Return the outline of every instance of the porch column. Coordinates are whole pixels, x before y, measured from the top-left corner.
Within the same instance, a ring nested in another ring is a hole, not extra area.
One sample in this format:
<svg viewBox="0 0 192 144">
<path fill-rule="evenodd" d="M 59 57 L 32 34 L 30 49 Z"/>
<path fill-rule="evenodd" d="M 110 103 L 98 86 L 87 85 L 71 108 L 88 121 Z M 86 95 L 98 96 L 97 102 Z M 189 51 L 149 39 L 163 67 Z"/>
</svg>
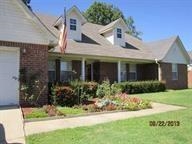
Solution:
<svg viewBox="0 0 192 144">
<path fill-rule="evenodd" d="M 162 81 L 161 72 L 161 67 L 159 63 L 158 64 L 158 80 L 161 81 Z"/>
<path fill-rule="evenodd" d="M 121 81 L 121 61 L 118 61 L 118 83 L 122 82 Z"/>
<path fill-rule="evenodd" d="M 85 58 L 82 58 L 81 65 L 81 80 L 84 81 L 85 81 Z"/>
</svg>

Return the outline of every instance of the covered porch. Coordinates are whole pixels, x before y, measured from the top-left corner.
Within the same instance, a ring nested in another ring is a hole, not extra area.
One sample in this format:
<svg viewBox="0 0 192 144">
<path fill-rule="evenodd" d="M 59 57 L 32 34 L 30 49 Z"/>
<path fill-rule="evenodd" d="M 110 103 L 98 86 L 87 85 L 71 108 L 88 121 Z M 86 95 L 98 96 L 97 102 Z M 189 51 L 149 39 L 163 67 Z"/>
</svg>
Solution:
<svg viewBox="0 0 192 144">
<path fill-rule="evenodd" d="M 92 81 L 101 82 L 106 79 L 110 80 L 111 83 L 115 82 L 132 81 L 155 80 L 160 80 L 161 74 L 159 64 L 154 61 L 139 60 L 123 59 L 108 58 L 104 57 L 84 56 L 71 55 L 65 54 L 67 55 L 55 54 L 50 54 L 49 57 L 48 66 L 49 82 L 69 82 L 76 79 L 86 81 Z"/>
</svg>

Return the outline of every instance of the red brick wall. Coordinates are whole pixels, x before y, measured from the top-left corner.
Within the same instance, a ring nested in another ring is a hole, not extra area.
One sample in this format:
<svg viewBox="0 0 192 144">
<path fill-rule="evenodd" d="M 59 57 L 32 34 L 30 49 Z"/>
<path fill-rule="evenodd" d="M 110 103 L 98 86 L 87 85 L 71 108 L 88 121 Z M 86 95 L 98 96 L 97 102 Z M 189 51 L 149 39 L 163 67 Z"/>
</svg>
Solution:
<svg viewBox="0 0 192 144">
<path fill-rule="evenodd" d="M 184 89 L 188 87 L 187 84 L 187 65 L 183 64 L 178 64 L 178 80 L 172 80 L 172 64 L 170 63 L 161 63 L 160 66 L 161 64 L 162 76 L 162 82 L 163 80 L 166 84 L 166 87 L 169 89 Z"/>
<path fill-rule="evenodd" d="M 104 62 L 100 62 L 100 81 L 107 79 L 109 79 L 112 83 L 116 81 L 117 83 L 117 63 L 110 63 Z"/>
<path fill-rule="evenodd" d="M 39 73 L 39 78 L 42 83 L 47 87 L 48 80 L 48 63 L 47 65 L 48 59 L 48 46 L 44 45 L 30 44 L 21 43 L 11 42 L 0 41 L 0 46 L 17 47 L 21 48 L 20 49 L 20 69 L 26 69 L 28 73 L 29 72 L 34 73 Z M 47 88 L 46 89 L 40 98 L 39 101 L 40 104 L 46 104 L 48 99 L 47 94 Z M 24 102 L 20 95 L 20 104 L 24 104 Z M 23 52 L 25 48 L 26 52 L 26 53 Z"/>
<path fill-rule="evenodd" d="M 77 79 L 80 79 L 81 73 L 81 61 L 75 60 L 73 60 L 72 63 L 72 70 L 76 72 L 75 77 L 73 78 Z"/>
<path fill-rule="evenodd" d="M 158 68 L 157 64 L 151 63 L 153 64 L 137 64 L 137 80 L 158 80 Z"/>
<path fill-rule="evenodd" d="M 192 70 L 190 71 L 188 71 L 188 87 L 191 88 L 192 88 Z"/>
</svg>

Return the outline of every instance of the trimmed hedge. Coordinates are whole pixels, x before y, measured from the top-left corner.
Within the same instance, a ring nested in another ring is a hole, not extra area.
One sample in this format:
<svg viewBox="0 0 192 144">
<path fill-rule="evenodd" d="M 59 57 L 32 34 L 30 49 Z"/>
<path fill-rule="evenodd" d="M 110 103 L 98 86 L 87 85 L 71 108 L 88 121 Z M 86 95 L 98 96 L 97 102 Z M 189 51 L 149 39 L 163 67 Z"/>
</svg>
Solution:
<svg viewBox="0 0 192 144">
<path fill-rule="evenodd" d="M 162 92 L 166 90 L 165 84 L 161 82 L 157 81 L 137 81 L 135 82 L 124 82 L 116 84 L 116 85 L 120 85 L 121 88 L 123 93 L 131 94 L 144 93 L 158 92 Z"/>
</svg>

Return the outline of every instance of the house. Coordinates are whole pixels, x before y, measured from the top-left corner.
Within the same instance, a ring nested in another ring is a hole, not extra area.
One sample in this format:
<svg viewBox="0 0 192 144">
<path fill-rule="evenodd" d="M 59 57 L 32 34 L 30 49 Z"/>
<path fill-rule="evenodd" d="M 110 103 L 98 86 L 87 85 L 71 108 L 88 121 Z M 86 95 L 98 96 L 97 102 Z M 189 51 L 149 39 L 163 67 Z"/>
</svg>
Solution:
<svg viewBox="0 0 192 144">
<path fill-rule="evenodd" d="M 190 64 L 188 66 L 188 87 L 191 88 L 192 88 L 192 51 L 188 52 L 188 53 L 190 57 Z"/>
<path fill-rule="evenodd" d="M 23 4 L 21 0 L 14 1 L 10 0 L 0 0 L 0 65 L 3 69 L 0 70 L 0 105 L 19 104 L 23 104 L 23 99 L 19 95 L 19 88 L 20 84 L 18 80 L 19 74 L 23 70 L 35 73 L 39 71 L 40 79 L 46 86 L 48 82 L 58 81 L 67 82 L 73 79 L 100 81 L 107 79 L 113 82 L 148 80 L 155 80 L 164 81 L 168 89 L 180 89 L 187 88 L 187 65 L 189 62 L 189 57 L 179 37 L 176 36 L 161 40 L 152 42 L 144 42 L 126 34 L 127 27 L 122 18 L 120 18 L 106 26 L 94 24 L 87 22 L 78 8 L 74 6 L 67 11 L 67 46 L 65 53 L 61 53 L 57 44 L 63 21 L 62 17 L 58 17 L 42 14 L 36 14 L 32 12 Z M 42 104 L 47 103 L 47 90 L 46 90 L 40 100 Z"/>
</svg>

